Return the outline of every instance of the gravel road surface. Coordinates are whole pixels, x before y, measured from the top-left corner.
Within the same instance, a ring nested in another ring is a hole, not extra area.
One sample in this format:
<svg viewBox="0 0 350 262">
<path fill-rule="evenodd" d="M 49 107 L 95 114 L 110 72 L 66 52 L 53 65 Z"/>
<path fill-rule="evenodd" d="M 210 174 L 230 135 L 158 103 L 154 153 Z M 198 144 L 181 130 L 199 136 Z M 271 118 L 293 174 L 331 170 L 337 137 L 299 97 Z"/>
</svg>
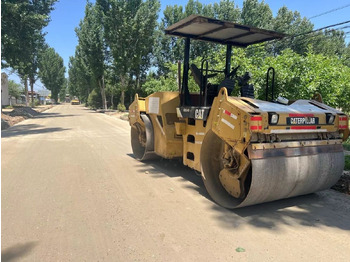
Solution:
<svg viewBox="0 0 350 262">
<path fill-rule="evenodd" d="M 200 177 L 176 160 L 141 163 L 133 158 L 130 143 L 129 126 L 127 122 L 77 106 L 65 104 L 55 107 L 32 119 L 27 120 L 2 132 L 1 183 L 1 243 L 3 261 L 235 261 L 350 261 L 350 197 L 332 190 L 286 200 L 282 200 L 232 211 L 224 209 L 212 202 L 205 190 Z"/>
</svg>

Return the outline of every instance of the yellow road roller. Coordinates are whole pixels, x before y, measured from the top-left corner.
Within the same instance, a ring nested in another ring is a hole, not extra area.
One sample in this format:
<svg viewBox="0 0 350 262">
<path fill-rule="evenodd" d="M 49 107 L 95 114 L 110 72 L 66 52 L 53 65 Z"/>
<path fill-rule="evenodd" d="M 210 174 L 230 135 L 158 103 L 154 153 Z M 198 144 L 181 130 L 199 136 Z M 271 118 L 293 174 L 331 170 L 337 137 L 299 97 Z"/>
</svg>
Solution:
<svg viewBox="0 0 350 262">
<path fill-rule="evenodd" d="M 343 172 L 344 158 L 342 143 L 349 135 L 348 116 L 340 111 L 325 105 L 319 95 L 316 100 L 302 100 L 290 101 L 282 97 L 275 97 L 273 85 L 274 81 L 274 69 L 270 67 L 267 73 L 266 100 L 254 99 L 254 86 L 249 83 L 250 73 L 237 77 L 237 68 L 231 69 L 231 59 L 232 47 L 246 47 L 250 45 L 284 37 L 283 34 L 196 15 L 192 15 L 165 29 L 166 34 L 184 38 L 185 44 L 182 83 L 179 92 L 156 92 L 143 99 L 136 94 L 134 102 L 129 106 L 129 122 L 131 126 L 131 143 L 134 156 L 141 161 L 162 157 L 167 159 L 182 158 L 183 164 L 201 173 L 206 189 L 214 201 L 225 208 L 237 208 L 315 192 L 326 189 L 335 184 Z M 226 62 L 223 71 L 210 69 L 207 61 L 203 61 L 200 68 L 190 62 L 190 40 L 206 41 L 226 45 Z M 200 88 L 198 93 L 189 93 L 188 83 L 189 71 Z M 208 79 L 215 74 L 223 74 L 223 81 L 217 84 L 211 83 Z M 239 88 L 240 96 L 229 96 L 235 88 Z"/>
</svg>

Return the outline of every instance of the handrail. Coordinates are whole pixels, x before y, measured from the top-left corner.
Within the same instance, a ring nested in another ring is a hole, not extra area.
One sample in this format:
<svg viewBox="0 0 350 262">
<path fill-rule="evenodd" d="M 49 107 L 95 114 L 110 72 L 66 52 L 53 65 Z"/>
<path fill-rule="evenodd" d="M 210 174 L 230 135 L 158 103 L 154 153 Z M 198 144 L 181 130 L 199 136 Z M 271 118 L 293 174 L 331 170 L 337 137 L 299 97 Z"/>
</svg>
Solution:
<svg viewBox="0 0 350 262">
<path fill-rule="evenodd" d="M 273 101 L 274 97 L 274 91 L 275 75 L 275 69 L 273 67 L 269 67 L 267 71 L 266 80 L 266 101 L 268 101 L 268 97 L 269 77 L 271 69 L 273 73 L 272 77 L 271 92 L 271 100 L 269 101 Z"/>
<path fill-rule="evenodd" d="M 202 84 L 200 92 L 200 105 L 202 105 L 202 95 L 204 92 L 204 106 L 206 106 L 207 102 L 207 91 L 208 69 L 208 60 L 203 60 L 201 64 L 202 79 L 201 84 Z M 205 64 L 205 74 L 203 73 L 204 71 L 204 62 Z"/>
</svg>

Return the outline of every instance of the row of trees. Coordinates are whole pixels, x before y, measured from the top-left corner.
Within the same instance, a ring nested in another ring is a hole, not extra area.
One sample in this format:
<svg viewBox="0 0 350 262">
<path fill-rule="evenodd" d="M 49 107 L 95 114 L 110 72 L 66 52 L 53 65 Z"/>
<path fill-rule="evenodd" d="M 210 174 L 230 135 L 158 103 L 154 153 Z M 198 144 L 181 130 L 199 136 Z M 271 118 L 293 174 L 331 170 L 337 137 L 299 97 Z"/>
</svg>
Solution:
<svg viewBox="0 0 350 262">
<path fill-rule="evenodd" d="M 205 5 L 197 1 L 189 0 L 185 7 L 175 5 L 166 7 L 164 11 L 164 16 L 159 25 L 159 36 L 157 40 L 158 44 L 154 54 L 156 58 L 156 65 L 158 69 L 158 75 L 163 75 L 167 73 L 169 63 L 173 64 L 182 59 L 183 53 L 183 43 L 182 39 L 169 37 L 163 33 L 164 29 L 193 13 L 228 21 L 284 33 L 290 36 L 281 41 L 277 41 L 260 45 L 266 56 L 278 56 L 285 48 L 290 48 L 295 52 L 302 55 L 306 54 L 311 46 L 315 53 L 319 54 L 330 55 L 335 55 L 346 60 L 349 66 L 350 50 L 350 46 L 346 46 L 345 39 L 345 32 L 338 30 L 318 31 L 311 33 L 314 29 L 314 25 L 306 18 L 301 17 L 299 12 L 289 10 L 284 6 L 279 9 L 276 16 L 274 18 L 270 8 L 264 1 L 252 0 L 244 0 L 242 9 L 238 8 L 233 1 L 223 0 L 218 3 Z M 204 43 L 194 43 L 191 51 L 192 59 L 199 57 L 210 59 L 215 55 L 220 47 Z M 253 56 L 256 52 L 248 52 L 247 56 Z M 252 49 L 256 51 L 256 47 Z"/>
<path fill-rule="evenodd" d="M 97 0 L 95 4 L 87 3 L 85 11 L 85 16 L 76 29 L 76 33 L 78 37 L 79 41 L 74 57 L 70 57 L 69 66 L 69 89 L 71 94 L 79 96 L 81 99 L 86 101 L 90 93 L 95 89 L 99 89 L 102 102 L 102 107 L 106 109 L 107 105 L 106 92 L 110 99 L 110 106 L 114 107 L 114 101 L 120 101 L 121 106 L 124 106 L 126 92 L 133 88 L 135 90 L 140 88 L 140 81 L 150 67 L 151 56 L 155 39 L 155 29 L 160 5 L 158 1 L 154 0 L 148 0 L 144 1 L 140 0 L 125 1 L 109 0 Z M 116 99 L 114 98 L 119 94 L 121 96 Z"/>
<path fill-rule="evenodd" d="M 348 103 L 342 94 L 349 93 L 350 87 L 347 77 L 350 64 L 350 46 L 345 44 L 345 33 L 341 30 L 315 31 L 312 22 L 298 13 L 282 6 L 274 18 L 270 7 L 264 1 L 252 0 L 245 0 L 241 9 L 237 7 L 233 1 L 225 0 L 212 4 L 203 4 L 197 0 L 189 0 L 186 6 L 174 5 L 165 7 L 162 19 L 158 23 L 159 2 L 155 0 L 96 0 L 95 4 L 87 3 L 84 17 L 76 31 L 79 41 L 74 57 L 70 57 L 69 72 L 69 87 L 70 93 L 103 108 L 112 107 L 119 103 L 121 108 L 132 101 L 135 91 L 144 95 L 161 90 L 176 90 L 177 62 L 183 58 L 183 40 L 165 35 L 163 29 L 192 14 L 200 14 L 205 16 L 285 33 L 291 36 L 279 41 L 262 44 L 245 49 L 236 49 L 232 64 L 241 64 L 239 73 L 252 72 L 257 95 L 261 95 L 266 69 L 270 66 L 275 66 L 277 71 L 278 91 L 290 99 L 309 98 L 313 91 L 319 91 L 331 105 L 341 107 L 350 110 Z M 191 58 L 199 67 L 201 59 L 208 59 L 212 68 L 221 69 L 225 66 L 222 63 L 224 55 L 223 47 L 201 42 L 193 42 L 191 49 Z"/>
<path fill-rule="evenodd" d="M 1 64 L 2 68 L 8 67 L 14 69 L 20 77 L 24 85 L 28 103 L 28 80 L 32 95 L 31 103 L 34 103 L 33 95 L 35 81 L 39 78 L 46 88 L 52 91 L 52 98 L 57 101 L 59 92 L 64 89 L 65 77 L 65 68 L 63 64 L 63 59 L 51 48 L 45 43 L 45 34 L 43 30 L 48 24 L 50 20 L 50 14 L 57 0 L 38 0 L 34 1 L 24 0 L 2 0 L 1 3 Z"/>
</svg>

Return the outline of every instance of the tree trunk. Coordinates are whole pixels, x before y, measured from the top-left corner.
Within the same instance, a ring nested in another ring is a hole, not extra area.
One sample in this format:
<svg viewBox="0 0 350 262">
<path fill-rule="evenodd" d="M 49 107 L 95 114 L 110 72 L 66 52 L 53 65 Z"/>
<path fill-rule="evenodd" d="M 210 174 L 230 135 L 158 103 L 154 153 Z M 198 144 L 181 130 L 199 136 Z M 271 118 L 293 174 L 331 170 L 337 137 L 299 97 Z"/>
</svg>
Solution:
<svg viewBox="0 0 350 262">
<path fill-rule="evenodd" d="M 102 98 L 102 106 L 104 110 L 107 110 L 107 102 L 106 98 L 105 89 L 104 76 L 102 76 L 102 78 L 97 82 L 99 82 L 100 90 Z"/>
<path fill-rule="evenodd" d="M 104 109 L 107 110 L 107 102 L 105 89 L 104 74 L 102 77 L 102 83 L 103 93 L 103 97 L 102 97 L 104 101 L 105 107 Z"/>
<path fill-rule="evenodd" d="M 56 104 L 58 104 L 58 95 L 57 91 L 52 91 L 52 98 L 54 99 Z"/>
<path fill-rule="evenodd" d="M 111 93 L 111 108 L 114 109 L 114 105 L 113 98 L 114 98 L 113 91 Z"/>
<path fill-rule="evenodd" d="M 35 80 L 33 78 L 29 78 L 30 85 L 31 91 L 31 106 L 33 107 L 35 106 L 34 101 L 34 93 L 33 95 L 34 91 L 34 86 Z"/>
<path fill-rule="evenodd" d="M 25 77 L 23 78 L 25 90 L 26 104 L 26 106 L 29 106 L 29 101 L 28 88 L 28 84 L 27 77 Z"/>
<path fill-rule="evenodd" d="M 125 106 L 125 91 L 123 88 L 121 91 L 121 98 L 120 103 Z"/>
<path fill-rule="evenodd" d="M 130 101 L 132 102 L 135 95 L 140 88 L 140 74 L 138 74 L 136 75 L 135 88 L 134 93 L 130 92 Z"/>
<path fill-rule="evenodd" d="M 121 95 L 120 104 L 124 106 L 125 106 L 125 91 L 127 88 L 127 81 L 126 76 L 122 76 L 120 77 L 121 85 Z"/>
</svg>

